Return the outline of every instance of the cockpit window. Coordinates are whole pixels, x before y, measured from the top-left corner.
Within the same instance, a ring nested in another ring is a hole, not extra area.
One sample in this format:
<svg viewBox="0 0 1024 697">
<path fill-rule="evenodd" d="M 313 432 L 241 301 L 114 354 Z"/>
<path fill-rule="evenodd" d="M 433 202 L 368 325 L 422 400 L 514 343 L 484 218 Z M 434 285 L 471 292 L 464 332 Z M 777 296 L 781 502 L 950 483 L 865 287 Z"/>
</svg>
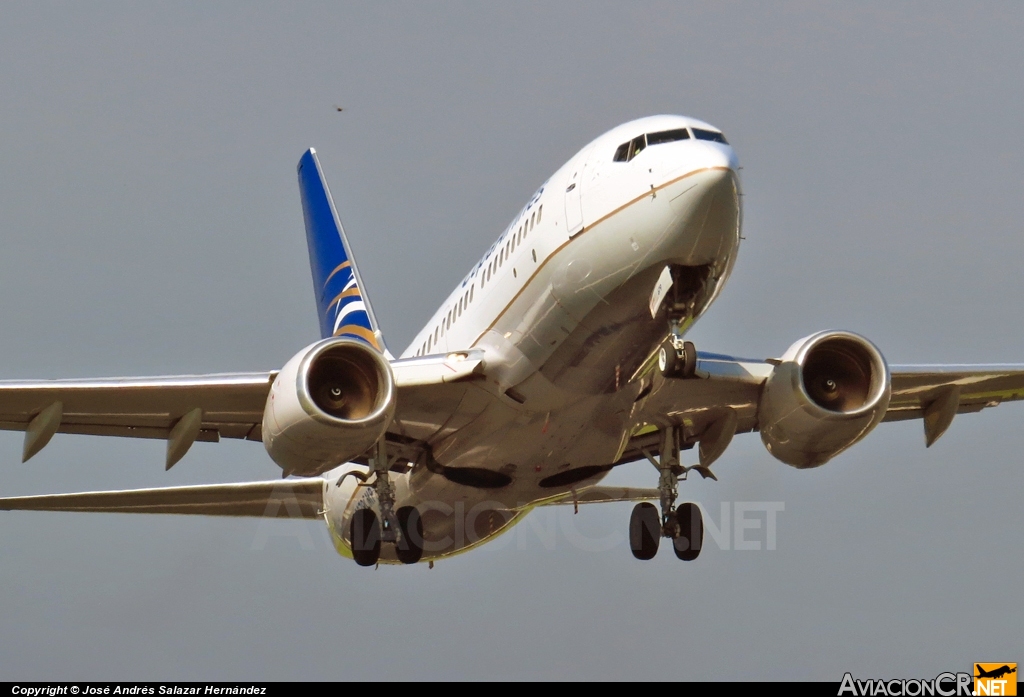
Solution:
<svg viewBox="0 0 1024 697">
<path fill-rule="evenodd" d="M 616 150 L 613 157 L 613 162 L 627 162 L 631 160 L 647 147 L 667 143 L 689 139 L 691 134 L 685 127 L 671 130 L 657 132 L 639 136 L 626 143 L 621 144 Z M 699 131 L 707 135 L 702 139 L 711 140 L 717 140 L 724 143 L 725 141 L 721 134 L 708 131 Z M 695 135 L 698 129 L 694 129 Z"/>
<path fill-rule="evenodd" d="M 728 143 L 723 134 L 719 132 L 695 128 L 693 128 L 694 137 L 699 140 L 711 141 L 726 144 Z"/>
<path fill-rule="evenodd" d="M 630 160 L 637 156 L 646 146 L 646 139 L 644 134 L 633 139 L 630 144 L 628 159 Z"/>
<path fill-rule="evenodd" d="M 689 139 L 689 133 L 686 128 L 677 129 L 646 134 L 647 144 L 650 146 L 682 140 Z"/>
</svg>

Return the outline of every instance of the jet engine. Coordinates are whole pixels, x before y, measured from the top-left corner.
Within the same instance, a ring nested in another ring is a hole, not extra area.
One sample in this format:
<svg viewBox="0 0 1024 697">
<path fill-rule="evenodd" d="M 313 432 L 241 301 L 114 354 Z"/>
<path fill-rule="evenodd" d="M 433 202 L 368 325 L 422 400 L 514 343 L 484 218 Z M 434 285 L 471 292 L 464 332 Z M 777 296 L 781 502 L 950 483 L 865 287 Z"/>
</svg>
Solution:
<svg viewBox="0 0 1024 697">
<path fill-rule="evenodd" d="M 311 476 L 318 475 L 367 452 L 384 433 L 394 417 L 396 398 L 393 374 L 387 359 L 374 349 L 355 339 L 330 338 L 311 345 L 289 360 L 274 381 L 265 406 L 262 429 L 264 444 L 269 455 L 288 474 Z"/>
<path fill-rule="evenodd" d="M 759 403 L 758 416 L 762 441 L 771 454 L 786 464 L 799 468 L 820 466 L 867 435 L 884 418 L 891 394 L 890 375 L 886 361 L 878 349 L 865 338 L 849 332 L 826 331 L 801 339 L 788 349 L 767 380 Z"/>
</svg>

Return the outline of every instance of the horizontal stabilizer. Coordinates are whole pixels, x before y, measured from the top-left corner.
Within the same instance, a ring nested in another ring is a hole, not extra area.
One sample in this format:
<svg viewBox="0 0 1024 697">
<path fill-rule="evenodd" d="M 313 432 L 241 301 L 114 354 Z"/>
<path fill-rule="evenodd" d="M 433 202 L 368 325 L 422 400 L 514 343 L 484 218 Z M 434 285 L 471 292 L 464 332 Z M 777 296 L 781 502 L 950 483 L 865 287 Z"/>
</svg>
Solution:
<svg viewBox="0 0 1024 697">
<path fill-rule="evenodd" d="M 175 514 L 316 519 L 322 517 L 324 480 L 320 478 L 206 485 L 113 491 L 89 492 L 4 498 L 0 498 L 0 510 L 14 510 Z"/>
</svg>

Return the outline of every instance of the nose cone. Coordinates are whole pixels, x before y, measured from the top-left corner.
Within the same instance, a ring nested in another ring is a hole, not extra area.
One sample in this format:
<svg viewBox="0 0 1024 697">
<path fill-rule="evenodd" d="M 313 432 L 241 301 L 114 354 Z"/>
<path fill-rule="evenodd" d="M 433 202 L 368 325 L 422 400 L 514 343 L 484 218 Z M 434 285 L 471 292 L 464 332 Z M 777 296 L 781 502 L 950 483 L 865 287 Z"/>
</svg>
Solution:
<svg viewBox="0 0 1024 697">
<path fill-rule="evenodd" d="M 670 182 L 684 176 L 710 170 L 720 172 L 724 178 L 738 180 L 739 160 L 733 148 L 729 144 L 709 141 L 689 140 L 677 148 L 663 150 L 662 166 L 659 168 L 662 181 Z"/>
<path fill-rule="evenodd" d="M 692 171 L 703 169 L 726 169 L 735 172 L 739 166 L 738 158 L 732 147 L 727 144 L 707 141 L 699 141 L 691 144 L 690 148 L 683 166 Z"/>
</svg>

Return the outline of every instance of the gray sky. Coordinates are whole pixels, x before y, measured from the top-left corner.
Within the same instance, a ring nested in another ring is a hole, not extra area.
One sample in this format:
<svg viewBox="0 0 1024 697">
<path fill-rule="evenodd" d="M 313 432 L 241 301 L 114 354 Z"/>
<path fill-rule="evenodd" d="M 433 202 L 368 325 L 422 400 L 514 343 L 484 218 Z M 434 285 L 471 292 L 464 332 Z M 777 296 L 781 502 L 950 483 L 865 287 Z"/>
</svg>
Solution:
<svg viewBox="0 0 1024 697">
<path fill-rule="evenodd" d="M 391 348 L 401 349 L 540 183 L 588 140 L 623 121 L 655 113 L 684 113 L 723 127 L 744 165 L 745 240 L 730 285 L 691 335 L 700 349 L 767 357 L 819 328 L 847 328 L 871 337 L 892 363 L 1023 361 L 1024 159 L 1024 7 L 1017 3 L 612 3 L 546 4 L 6 4 L 0 15 L 0 374 L 6 379 L 273 369 L 318 335 L 294 168 L 304 147 L 316 146 Z M 633 561 L 625 541 L 629 504 L 545 512 L 493 545 L 434 567 L 362 569 L 336 555 L 316 523 L 75 514 L 0 513 L 0 675 L 5 679 L 754 678 L 929 677 L 979 661 L 1024 660 L 1021 606 L 1024 406 L 1012 405 L 957 419 L 942 441 L 925 451 L 920 423 L 888 424 L 818 471 L 796 471 L 772 459 L 755 436 L 739 437 L 716 467 L 721 482 L 685 482 L 681 493 L 718 515 L 721 502 L 781 501 L 775 552 L 707 549 L 696 563 L 680 563 L 666 550 L 651 563 Z M 280 475 L 258 443 L 199 444 L 170 473 L 163 473 L 163 443 L 60 435 L 29 464 L 20 465 L 21 434 L 0 434 L 2 495 L 264 479 Z M 655 470 L 639 465 L 615 473 L 614 481 L 653 487 Z"/>
</svg>

